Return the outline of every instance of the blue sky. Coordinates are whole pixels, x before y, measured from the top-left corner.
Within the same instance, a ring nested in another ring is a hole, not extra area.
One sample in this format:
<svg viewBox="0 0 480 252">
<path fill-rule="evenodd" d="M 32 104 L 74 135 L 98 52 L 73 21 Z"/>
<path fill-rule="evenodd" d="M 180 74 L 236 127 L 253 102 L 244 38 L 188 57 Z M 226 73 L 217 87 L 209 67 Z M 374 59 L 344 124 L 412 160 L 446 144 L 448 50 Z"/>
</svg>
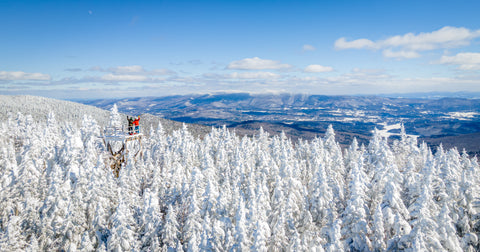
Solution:
<svg viewBox="0 0 480 252">
<path fill-rule="evenodd" d="M 480 1 L 247 1 L 17 1 L 2 0 L 0 6 L 0 94 L 28 94 L 67 99 L 154 96 L 214 92 L 280 92 L 337 95 L 427 92 L 480 92 Z"/>
</svg>

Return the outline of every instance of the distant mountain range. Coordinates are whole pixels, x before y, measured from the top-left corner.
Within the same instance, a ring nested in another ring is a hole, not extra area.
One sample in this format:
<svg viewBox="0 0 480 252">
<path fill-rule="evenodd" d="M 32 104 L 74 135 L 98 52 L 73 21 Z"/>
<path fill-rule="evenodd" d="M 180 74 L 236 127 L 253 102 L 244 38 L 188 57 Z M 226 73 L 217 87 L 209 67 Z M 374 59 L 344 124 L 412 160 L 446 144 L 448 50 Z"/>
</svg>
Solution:
<svg viewBox="0 0 480 252">
<path fill-rule="evenodd" d="M 282 95 L 238 93 L 234 94 L 218 94 L 112 99 L 81 101 L 85 104 L 31 96 L 0 96 L 0 115 L 5 119 L 10 112 L 14 117 L 17 112 L 32 115 L 34 120 L 45 120 L 48 113 L 53 111 L 56 115 L 57 120 L 81 123 L 85 114 L 91 115 L 102 127 L 107 123 L 109 116 L 108 110 L 116 103 L 120 112 L 130 115 L 142 115 L 143 129 L 147 131 L 161 122 L 167 132 L 180 128 L 182 122 L 195 124 L 189 126 L 193 134 L 199 136 L 209 131 L 210 126 L 220 127 L 224 125 L 242 135 L 252 135 L 257 133 L 260 127 L 271 134 L 278 134 L 283 131 L 286 135 L 294 140 L 301 138 L 307 140 L 323 135 L 330 124 L 334 127 L 337 140 L 344 146 L 348 146 L 354 138 L 364 144 L 368 143 L 374 128 L 383 129 L 385 125 L 403 123 L 408 134 L 419 136 L 419 141 L 424 141 L 433 147 L 443 144 L 447 148 L 456 146 L 460 152 L 463 148 L 471 155 L 480 154 L 480 99 L 454 98 L 427 99 L 413 98 L 394 98 L 371 96 L 329 96 L 280 94 Z M 391 129 L 389 133 L 397 133 L 398 129 Z"/>
<path fill-rule="evenodd" d="M 375 127 L 380 129 L 389 124 L 404 123 L 407 133 L 419 136 L 419 141 L 425 141 L 434 147 L 442 143 L 447 147 L 457 146 L 460 150 L 465 149 L 471 154 L 480 154 L 480 99 L 453 97 L 435 98 L 394 98 L 379 96 L 333 96 L 311 95 L 230 93 L 231 94 L 213 94 L 113 99 L 82 101 L 83 103 L 101 108 L 108 109 L 116 103 L 120 111 L 132 115 L 147 113 L 176 121 L 214 126 L 220 126 L 225 125 L 240 134 L 249 135 L 254 134 L 261 127 L 272 134 L 277 134 L 283 131 L 290 137 L 294 139 L 311 139 L 324 133 L 329 124 L 333 125 L 337 135 L 337 140 L 345 146 L 349 145 L 355 136 L 360 143 L 366 143 Z"/>
</svg>

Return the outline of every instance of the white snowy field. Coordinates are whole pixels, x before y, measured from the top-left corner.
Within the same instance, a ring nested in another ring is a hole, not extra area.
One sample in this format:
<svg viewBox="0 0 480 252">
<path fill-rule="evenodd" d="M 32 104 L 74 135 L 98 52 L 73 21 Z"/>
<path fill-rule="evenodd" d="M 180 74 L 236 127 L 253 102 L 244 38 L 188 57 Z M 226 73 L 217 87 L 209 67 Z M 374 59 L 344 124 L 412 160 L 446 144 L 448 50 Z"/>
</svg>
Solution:
<svg viewBox="0 0 480 252">
<path fill-rule="evenodd" d="M 92 117 L 84 116 L 80 127 L 70 123 L 58 122 L 51 113 L 45 121 L 36 122 L 32 117 L 19 114 L 0 123 L 0 251 L 227 251 L 383 251 L 387 250 L 428 251 L 478 251 L 480 168 L 477 159 L 452 149 L 431 150 L 402 131 L 400 140 L 389 144 L 381 132 L 376 131 L 368 146 L 358 146 L 355 142 L 343 152 L 335 139 L 334 129 L 330 128 L 324 137 L 294 144 L 284 136 L 270 136 L 261 130 L 253 137 L 240 137 L 224 129 L 215 129 L 203 138 L 193 137 L 186 127 L 167 135 L 160 124 L 156 129 L 149 129 L 149 137 L 142 140 L 142 155 L 135 157 L 131 151 L 117 179 L 110 169 L 111 159 L 102 140 L 101 129 Z M 111 112 L 109 126 L 118 125 L 122 119 L 114 107 Z"/>
<path fill-rule="evenodd" d="M 446 114 L 448 115 L 444 117 L 449 118 L 461 120 L 468 120 L 480 115 L 480 113 L 474 112 L 451 112 Z"/>
<path fill-rule="evenodd" d="M 382 123 L 378 125 L 384 126 L 382 130 L 378 130 L 377 134 L 384 138 L 388 138 L 392 136 L 400 136 L 403 134 L 405 134 L 402 129 L 402 124 L 400 123 L 392 124 Z M 418 135 L 406 134 L 407 137 L 414 138 L 418 138 Z M 390 132 L 393 130 L 397 130 L 401 132 L 399 133 L 394 133 Z"/>
</svg>

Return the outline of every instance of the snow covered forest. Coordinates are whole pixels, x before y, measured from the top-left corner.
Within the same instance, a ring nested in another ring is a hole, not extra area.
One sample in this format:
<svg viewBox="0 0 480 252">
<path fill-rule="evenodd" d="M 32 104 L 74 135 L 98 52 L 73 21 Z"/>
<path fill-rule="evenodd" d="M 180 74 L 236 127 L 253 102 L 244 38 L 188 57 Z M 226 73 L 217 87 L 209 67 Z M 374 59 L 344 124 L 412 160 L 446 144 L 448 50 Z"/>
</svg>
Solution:
<svg viewBox="0 0 480 252">
<path fill-rule="evenodd" d="M 110 168 L 110 155 L 102 139 L 103 130 L 91 116 L 85 116 L 81 126 L 71 123 L 58 122 L 52 112 L 45 121 L 38 122 L 23 114 L 10 115 L 0 126 L 0 251 L 182 251 L 381 251 L 390 250 L 431 251 L 478 251 L 480 226 L 479 204 L 480 170 L 478 160 L 454 149 L 433 150 L 402 132 L 401 139 L 390 144 L 376 131 L 367 147 L 355 143 L 343 151 L 335 140 L 334 130 L 330 127 L 324 137 L 293 143 L 284 136 L 270 136 L 261 130 L 253 137 L 240 137 L 226 129 L 214 129 L 203 137 L 193 137 L 186 126 L 167 135 L 161 126 L 149 129 L 149 137 L 142 140 L 142 154 L 135 156 L 131 151 L 117 179 Z M 110 115 L 110 125 L 124 124 L 114 107 Z"/>
</svg>

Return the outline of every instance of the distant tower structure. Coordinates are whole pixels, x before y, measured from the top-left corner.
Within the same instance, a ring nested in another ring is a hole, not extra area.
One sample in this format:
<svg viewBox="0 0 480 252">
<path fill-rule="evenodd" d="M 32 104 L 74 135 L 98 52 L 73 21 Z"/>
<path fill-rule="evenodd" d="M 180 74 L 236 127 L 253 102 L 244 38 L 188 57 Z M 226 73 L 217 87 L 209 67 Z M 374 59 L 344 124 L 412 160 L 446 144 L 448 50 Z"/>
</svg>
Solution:
<svg viewBox="0 0 480 252">
<path fill-rule="evenodd" d="M 110 121 L 109 125 L 105 128 L 104 132 L 103 137 L 104 142 L 107 149 L 110 154 L 108 161 L 111 169 L 116 177 L 118 177 L 121 169 L 127 162 L 129 157 L 133 157 L 135 159 L 140 155 L 142 155 L 142 139 L 143 135 L 140 131 L 140 128 L 134 132 L 129 128 L 129 132 L 126 132 L 123 125 L 120 121 L 120 117 L 117 110 L 116 103 L 111 110 Z"/>
</svg>

